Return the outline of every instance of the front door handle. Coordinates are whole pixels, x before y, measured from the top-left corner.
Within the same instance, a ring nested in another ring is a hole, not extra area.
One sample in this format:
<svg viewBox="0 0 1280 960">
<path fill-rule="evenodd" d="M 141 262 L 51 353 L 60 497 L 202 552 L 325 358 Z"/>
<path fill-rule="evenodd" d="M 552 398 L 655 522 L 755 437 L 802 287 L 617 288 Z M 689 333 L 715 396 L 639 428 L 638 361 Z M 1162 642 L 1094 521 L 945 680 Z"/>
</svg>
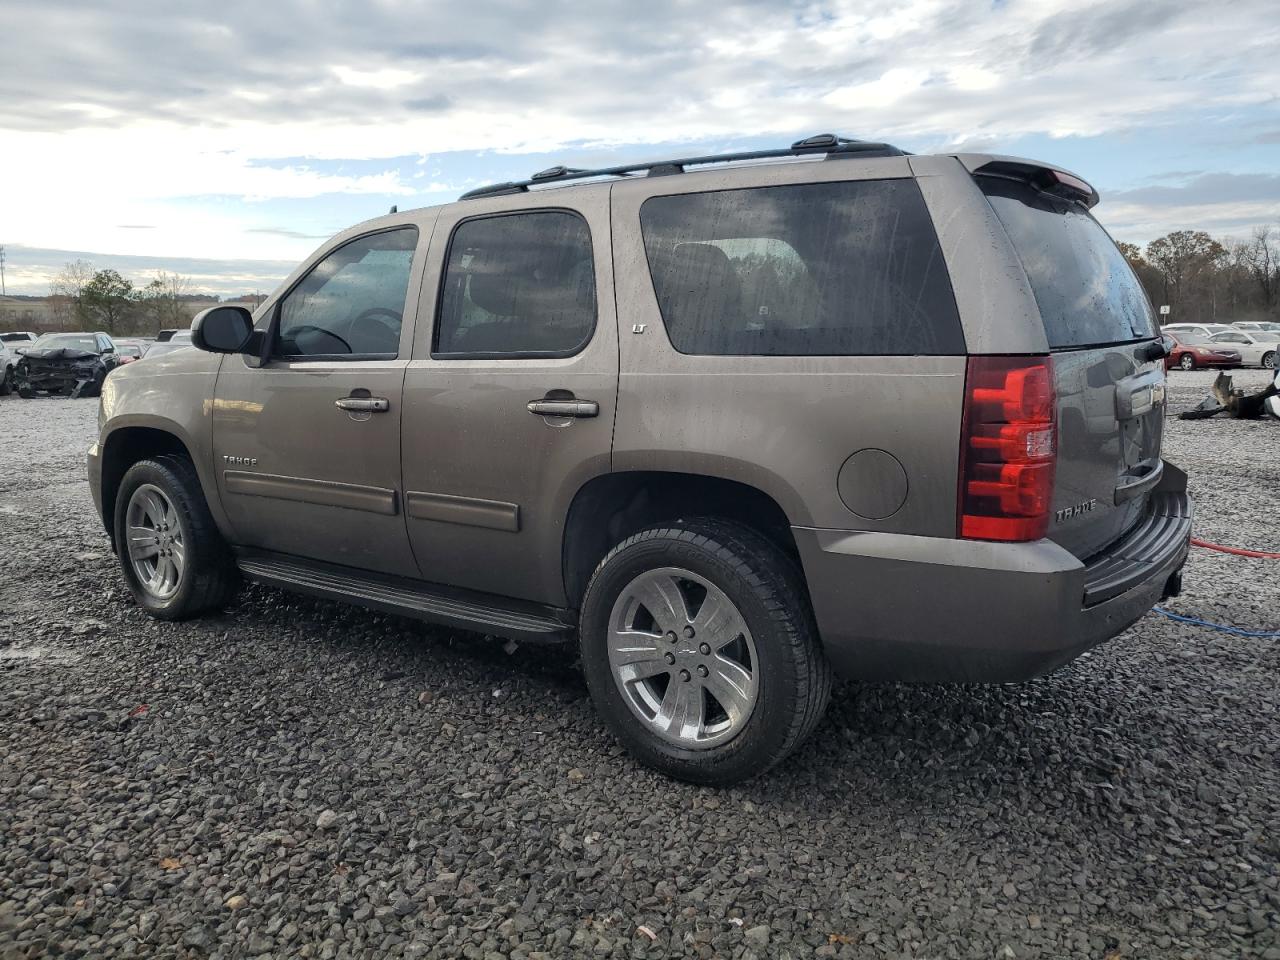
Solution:
<svg viewBox="0 0 1280 960">
<path fill-rule="evenodd" d="M 370 413 L 375 412 L 387 412 L 390 408 L 390 402 L 387 398 L 365 397 L 344 397 L 335 401 L 335 406 L 345 411 Z"/>
<path fill-rule="evenodd" d="M 535 415 L 546 417 L 585 418 L 593 418 L 599 415 L 599 406 L 598 402 L 572 399 L 540 399 L 531 401 L 527 405 L 528 411 Z"/>
</svg>

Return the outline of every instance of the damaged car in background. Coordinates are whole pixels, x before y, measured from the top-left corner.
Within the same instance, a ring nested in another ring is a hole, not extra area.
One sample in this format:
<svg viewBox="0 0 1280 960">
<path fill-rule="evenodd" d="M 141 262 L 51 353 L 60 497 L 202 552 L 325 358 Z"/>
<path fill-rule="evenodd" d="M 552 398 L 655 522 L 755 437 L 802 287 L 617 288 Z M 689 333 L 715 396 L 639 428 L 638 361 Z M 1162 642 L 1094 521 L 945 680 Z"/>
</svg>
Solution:
<svg viewBox="0 0 1280 960">
<path fill-rule="evenodd" d="M 31 398 L 41 394 L 90 397 L 99 395 L 106 376 L 123 362 L 110 337 L 103 332 L 46 334 L 25 350 L 15 367 L 14 376 L 19 395 L 24 398 Z"/>
<path fill-rule="evenodd" d="M 1207 419 L 1226 412 L 1231 418 L 1254 420 L 1269 416 L 1280 420 L 1280 373 L 1262 390 L 1250 393 L 1234 386 L 1232 376 L 1219 372 L 1208 396 L 1192 409 L 1179 414 L 1179 419 L 1186 420 Z"/>
</svg>

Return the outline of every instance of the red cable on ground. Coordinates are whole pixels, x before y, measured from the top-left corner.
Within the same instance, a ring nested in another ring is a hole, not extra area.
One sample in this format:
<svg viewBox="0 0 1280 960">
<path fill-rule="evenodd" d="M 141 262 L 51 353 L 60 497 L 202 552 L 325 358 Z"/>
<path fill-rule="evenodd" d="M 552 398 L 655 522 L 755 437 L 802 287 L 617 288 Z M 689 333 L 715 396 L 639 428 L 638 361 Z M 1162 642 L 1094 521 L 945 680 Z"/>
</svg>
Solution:
<svg viewBox="0 0 1280 960">
<path fill-rule="evenodd" d="M 1259 551 L 1225 546 L 1196 538 L 1192 538 L 1190 542 L 1195 546 L 1229 554 L 1253 558 L 1280 560 L 1280 553 L 1274 552 Z"/>
</svg>

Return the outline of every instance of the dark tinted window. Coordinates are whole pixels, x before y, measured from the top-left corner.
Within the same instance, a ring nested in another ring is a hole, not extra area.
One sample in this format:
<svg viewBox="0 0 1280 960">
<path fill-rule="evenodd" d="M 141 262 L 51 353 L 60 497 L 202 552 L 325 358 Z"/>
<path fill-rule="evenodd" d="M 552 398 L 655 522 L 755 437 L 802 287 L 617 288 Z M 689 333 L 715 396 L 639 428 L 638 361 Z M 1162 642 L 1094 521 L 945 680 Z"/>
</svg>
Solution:
<svg viewBox="0 0 1280 960">
<path fill-rule="evenodd" d="M 442 300 L 435 336 L 434 354 L 449 356 L 569 355 L 585 345 L 594 328 L 597 309 L 590 231 L 580 216 L 562 211 L 543 211 L 468 220 L 457 227 L 451 240 L 442 289 Z"/>
<path fill-rule="evenodd" d="M 1151 306 L 1139 281 L 1108 234 L 1081 205 L 1046 195 L 1020 181 L 983 177 L 978 180 L 1016 248 L 1036 298 L 1051 348 L 1063 348 L 1128 341 L 1155 337 L 1157 328 Z"/>
<path fill-rule="evenodd" d="M 397 356 L 411 266 L 418 236 L 416 227 L 406 227 L 363 237 L 347 243 L 324 258 L 281 302 L 276 356 Z"/>
<path fill-rule="evenodd" d="M 641 208 L 641 225 L 655 291 L 669 337 L 677 350 L 690 354 L 755 355 L 895 355 L 964 353 L 964 342 L 944 262 L 920 192 L 911 179 L 793 185 L 649 198 Z"/>
</svg>

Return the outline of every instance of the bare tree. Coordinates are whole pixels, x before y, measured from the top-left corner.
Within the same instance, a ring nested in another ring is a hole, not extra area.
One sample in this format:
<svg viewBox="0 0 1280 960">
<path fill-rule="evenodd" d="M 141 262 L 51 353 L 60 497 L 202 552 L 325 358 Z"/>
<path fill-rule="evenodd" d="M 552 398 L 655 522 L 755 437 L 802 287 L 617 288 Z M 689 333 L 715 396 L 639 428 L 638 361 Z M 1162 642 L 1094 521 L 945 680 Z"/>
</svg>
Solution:
<svg viewBox="0 0 1280 960">
<path fill-rule="evenodd" d="M 94 268 L 92 262 L 80 259 L 66 263 L 50 284 L 50 295 L 49 302 L 52 314 L 61 326 L 83 323 L 86 318 L 83 309 L 83 290 L 94 278 Z"/>
<path fill-rule="evenodd" d="M 160 270 L 151 281 L 138 292 L 144 322 L 148 332 L 154 333 L 166 328 L 181 328 L 190 324 L 190 311 L 184 300 L 190 291 L 190 278 Z"/>
<path fill-rule="evenodd" d="M 1161 273 L 1164 289 L 1163 302 L 1171 305 L 1180 315 L 1200 313 L 1210 320 L 1217 314 L 1216 292 L 1208 281 L 1227 251 L 1221 244 L 1203 231 L 1182 230 L 1173 232 L 1148 244 L 1146 250 L 1146 259 Z"/>
<path fill-rule="evenodd" d="M 1251 239 L 1245 248 L 1245 256 L 1251 275 L 1261 294 L 1263 309 L 1270 312 L 1277 302 L 1277 297 L 1280 292 L 1280 241 L 1269 225 L 1255 228 Z"/>
</svg>

